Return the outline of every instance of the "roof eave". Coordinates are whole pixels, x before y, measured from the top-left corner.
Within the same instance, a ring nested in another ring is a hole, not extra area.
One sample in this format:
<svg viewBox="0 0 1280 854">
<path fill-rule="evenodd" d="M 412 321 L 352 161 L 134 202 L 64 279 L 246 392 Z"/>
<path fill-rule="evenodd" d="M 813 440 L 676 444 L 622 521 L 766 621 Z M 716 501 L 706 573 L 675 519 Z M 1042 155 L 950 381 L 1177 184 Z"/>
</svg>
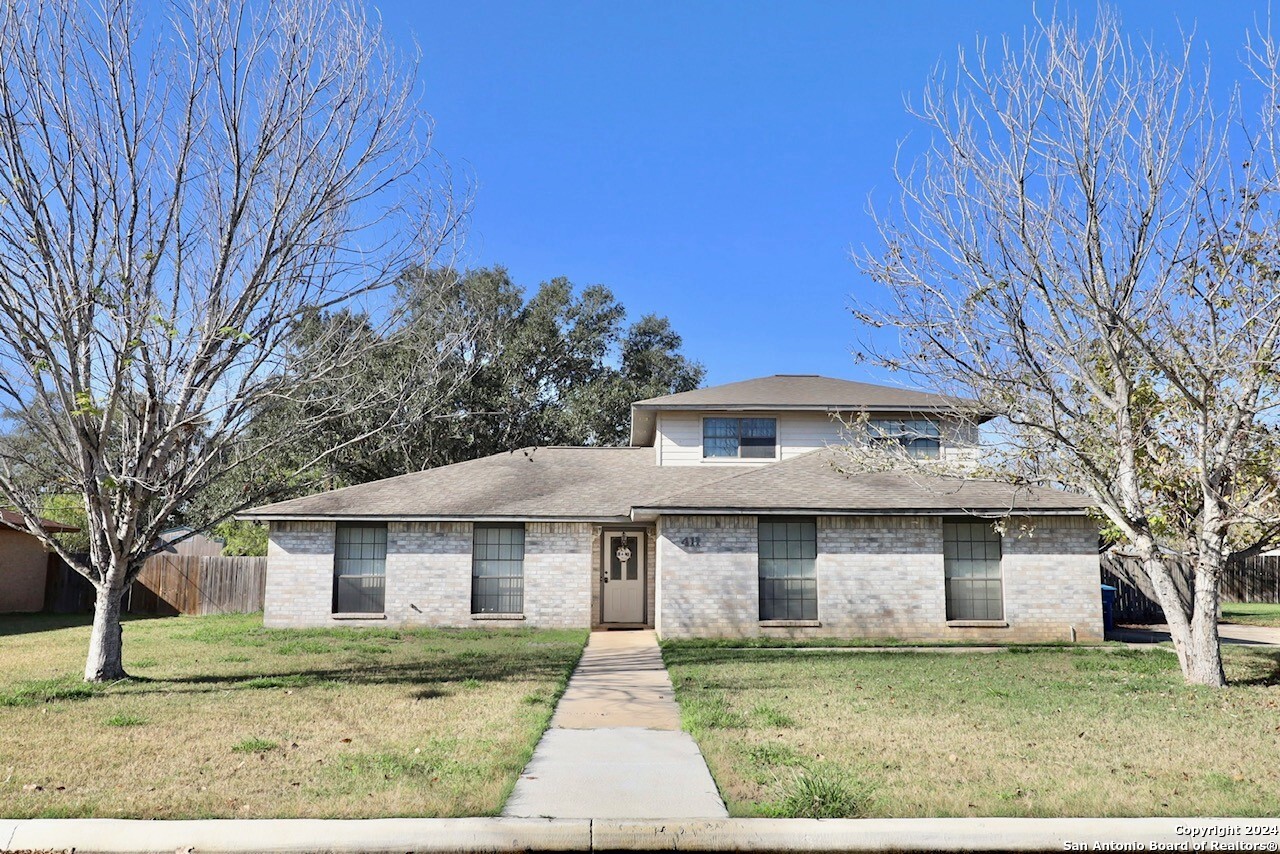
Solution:
<svg viewBox="0 0 1280 854">
<path fill-rule="evenodd" d="M 1091 507 L 1070 508 L 984 507 L 916 508 L 831 508 L 797 507 L 788 508 L 766 507 L 660 506 L 634 507 L 631 516 L 634 521 L 651 521 L 662 515 L 785 515 L 840 516 L 939 516 L 981 514 L 1014 515 L 1074 516 L 1089 515 Z"/>
<path fill-rule="evenodd" d="M 367 522 L 510 522 L 515 521 L 538 522 L 589 522 L 610 523 L 630 521 L 630 516 L 625 514 L 609 515 L 570 515 L 498 514 L 472 515 L 464 514 L 384 514 L 322 513 L 261 513 L 247 512 L 235 515 L 237 520 L 264 522 L 284 521 Z"/>
<path fill-rule="evenodd" d="M 823 412 L 832 414 L 861 412 L 948 415 L 963 413 L 980 424 L 996 418 L 997 414 L 962 403 L 951 405 L 905 405 L 871 404 L 844 405 L 820 404 L 734 403 L 711 404 L 707 403 L 685 404 L 650 404 L 639 402 L 632 404 L 632 415 L 631 446 L 638 446 L 638 439 L 635 429 L 637 411 L 657 412 L 661 411 L 708 412 Z M 651 437 L 644 445 L 647 446 L 653 442 Z"/>
</svg>

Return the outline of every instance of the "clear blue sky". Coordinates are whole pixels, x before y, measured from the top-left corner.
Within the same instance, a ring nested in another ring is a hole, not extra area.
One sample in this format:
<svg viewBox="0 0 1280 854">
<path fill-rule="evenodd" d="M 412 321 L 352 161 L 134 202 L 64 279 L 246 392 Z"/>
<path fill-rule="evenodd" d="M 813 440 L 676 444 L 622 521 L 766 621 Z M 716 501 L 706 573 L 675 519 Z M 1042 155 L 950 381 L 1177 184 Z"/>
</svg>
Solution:
<svg viewBox="0 0 1280 854">
<path fill-rule="evenodd" d="M 886 196 L 896 143 L 914 128 L 902 104 L 921 89 L 934 65 L 981 35 L 1017 34 L 1033 19 L 1031 2 L 637 2 L 465 2 L 373 0 L 393 36 L 422 47 L 428 107 L 437 120 L 436 146 L 454 164 L 471 172 L 478 185 L 465 259 L 471 264 L 503 264 L 527 287 L 561 274 L 579 285 L 609 285 L 633 314 L 665 313 L 684 337 L 686 352 L 705 363 L 711 384 L 776 372 L 811 372 L 854 378 L 869 374 L 849 356 L 858 334 L 847 310 L 851 294 L 870 287 L 849 257 L 850 249 L 874 241 L 866 211 L 868 195 Z M 1242 35 L 1266 3 L 1119 2 L 1129 31 L 1167 43 L 1185 26 L 1210 44 L 1218 71 L 1233 73 Z M 1091 18 L 1092 3 L 1076 6 Z"/>
</svg>

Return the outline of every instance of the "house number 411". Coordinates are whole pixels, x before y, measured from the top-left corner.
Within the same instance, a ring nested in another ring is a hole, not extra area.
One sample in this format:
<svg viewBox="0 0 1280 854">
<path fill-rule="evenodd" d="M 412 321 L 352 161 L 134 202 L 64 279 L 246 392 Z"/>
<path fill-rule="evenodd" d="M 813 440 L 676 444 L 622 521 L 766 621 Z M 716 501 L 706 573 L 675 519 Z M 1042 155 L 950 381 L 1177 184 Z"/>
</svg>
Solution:
<svg viewBox="0 0 1280 854">
<path fill-rule="evenodd" d="M 680 540 L 680 546 L 687 548 L 696 548 L 700 547 L 701 543 L 700 537 L 696 536 L 685 537 Z"/>
</svg>

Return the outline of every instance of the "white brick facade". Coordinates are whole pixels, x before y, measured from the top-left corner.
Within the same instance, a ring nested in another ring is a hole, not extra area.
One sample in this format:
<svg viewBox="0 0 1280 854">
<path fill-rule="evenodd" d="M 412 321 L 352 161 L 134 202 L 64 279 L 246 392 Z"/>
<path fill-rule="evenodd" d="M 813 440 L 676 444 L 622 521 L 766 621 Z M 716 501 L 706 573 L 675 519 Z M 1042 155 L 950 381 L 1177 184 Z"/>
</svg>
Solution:
<svg viewBox="0 0 1280 854">
<path fill-rule="evenodd" d="M 1073 640 L 1096 641 L 1102 637 L 1096 526 L 1084 517 L 1033 517 L 1011 523 L 1003 542 L 1004 625 L 951 625 L 947 623 L 942 547 L 942 520 L 934 516 L 817 518 L 818 626 L 762 626 L 759 620 L 756 516 L 717 516 L 666 516 L 647 530 L 647 620 L 665 637 L 720 637 L 772 635 L 1020 642 Z M 354 622 L 385 625 L 599 627 L 600 524 L 532 521 L 525 526 L 525 584 L 523 621 L 476 619 L 471 613 L 471 522 L 393 522 L 388 524 L 385 616 Z M 320 626 L 340 623 L 332 615 L 333 522 L 274 522 L 271 527 L 265 621 L 267 626 Z"/>
<path fill-rule="evenodd" d="M 878 637 L 926 641 L 1096 641 L 1102 638 L 1096 525 L 1082 517 L 1034 517 L 1012 525 L 1003 540 L 1004 625 L 960 625 L 947 623 L 942 546 L 942 520 L 937 517 L 819 517 L 817 532 L 818 626 L 763 626 L 759 620 L 756 517 L 722 516 L 671 516 L 659 522 L 657 629 L 665 637 L 784 635 L 798 637 Z"/>
<path fill-rule="evenodd" d="M 468 522 L 392 522 L 388 524 L 384 616 L 357 620 L 335 619 L 332 613 L 334 524 L 322 522 L 272 522 L 270 530 L 269 560 L 264 621 L 267 626 L 285 627 L 362 624 L 444 626 L 522 625 L 546 628 L 588 626 L 591 621 L 592 526 L 588 523 L 528 523 L 525 530 L 525 584 L 523 621 L 476 619 L 471 615 L 472 524 Z"/>
</svg>

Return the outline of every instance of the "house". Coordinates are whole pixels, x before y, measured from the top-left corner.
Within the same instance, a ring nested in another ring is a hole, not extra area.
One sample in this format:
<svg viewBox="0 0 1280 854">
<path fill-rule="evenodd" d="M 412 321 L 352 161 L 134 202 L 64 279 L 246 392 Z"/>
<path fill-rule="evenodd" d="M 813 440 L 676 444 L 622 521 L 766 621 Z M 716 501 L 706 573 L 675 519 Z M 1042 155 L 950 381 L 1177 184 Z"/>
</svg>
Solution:
<svg viewBox="0 0 1280 854">
<path fill-rule="evenodd" d="M 165 545 L 160 553 L 175 556 L 205 556 L 214 557 L 221 556 L 225 543 L 224 539 L 201 533 L 194 533 L 192 528 L 185 526 L 177 526 L 161 532 L 156 538 Z"/>
<path fill-rule="evenodd" d="M 629 447 L 533 447 L 256 508 L 244 516 L 270 524 L 265 620 L 268 626 L 320 626 L 350 623 L 441 626 L 654 627 L 662 637 L 752 636 L 879 637 L 936 641 L 1099 641 L 1102 637 L 1097 524 L 1088 516 L 1089 500 L 1058 491 L 900 471 L 846 474 L 837 467 L 846 433 L 840 419 L 865 418 L 873 441 L 900 442 L 912 456 L 970 458 L 977 452 L 977 428 L 957 415 L 962 402 L 940 395 L 810 375 L 777 375 L 635 402 Z M 1003 536 L 992 520 L 1010 517 Z"/>
<path fill-rule="evenodd" d="M 44 606 L 49 559 L 45 546 L 38 538 L 28 532 L 20 514 L 10 510 L 0 510 L 0 613 L 33 612 L 42 610 Z M 45 530 L 54 533 L 74 533 L 78 528 L 42 518 L 41 523 Z"/>
</svg>

